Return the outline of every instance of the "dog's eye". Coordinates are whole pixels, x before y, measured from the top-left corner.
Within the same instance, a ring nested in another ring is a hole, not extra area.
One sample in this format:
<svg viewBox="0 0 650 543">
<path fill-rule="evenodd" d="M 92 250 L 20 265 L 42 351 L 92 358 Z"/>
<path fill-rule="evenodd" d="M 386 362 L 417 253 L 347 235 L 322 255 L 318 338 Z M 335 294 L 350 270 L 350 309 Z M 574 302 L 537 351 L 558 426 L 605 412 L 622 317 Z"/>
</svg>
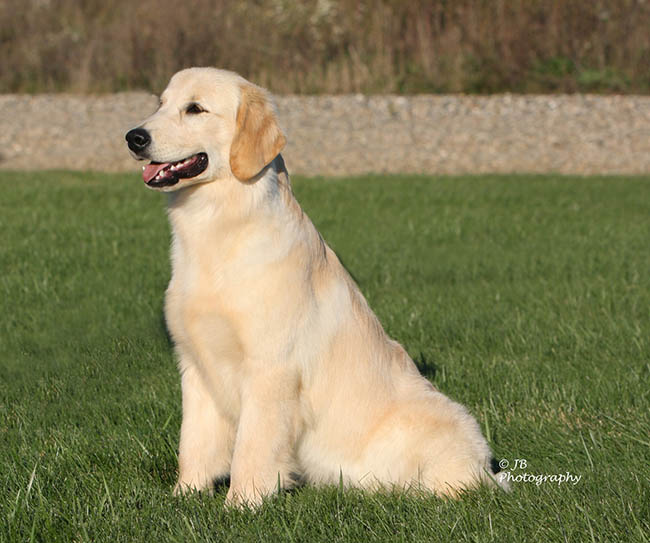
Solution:
<svg viewBox="0 0 650 543">
<path fill-rule="evenodd" d="M 205 112 L 205 111 L 200 105 L 196 103 L 192 103 L 187 106 L 186 111 L 187 114 L 199 114 Z"/>
</svg>

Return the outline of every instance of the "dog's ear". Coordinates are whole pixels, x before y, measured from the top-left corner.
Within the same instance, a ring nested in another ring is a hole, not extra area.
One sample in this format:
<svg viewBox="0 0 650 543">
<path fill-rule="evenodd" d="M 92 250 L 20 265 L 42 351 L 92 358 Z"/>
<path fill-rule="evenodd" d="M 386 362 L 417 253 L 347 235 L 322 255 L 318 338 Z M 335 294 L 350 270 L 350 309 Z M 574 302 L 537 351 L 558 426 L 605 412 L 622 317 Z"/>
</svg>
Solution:
<svg viewBox="0 0 650 543">
<path fill-rule="evenodd" d="M 286 143 L 286 139 L 278 125 L 274 111 L 264 90 L 249 84 L 243 84 L 241 88 L 241 99 L 236 119 L 236 131 L 231 145 L 230 156 L 230 166 L 235 177 L 242 181 L 248 181 L 256 175 L 277 156 Z"/>
</svg>

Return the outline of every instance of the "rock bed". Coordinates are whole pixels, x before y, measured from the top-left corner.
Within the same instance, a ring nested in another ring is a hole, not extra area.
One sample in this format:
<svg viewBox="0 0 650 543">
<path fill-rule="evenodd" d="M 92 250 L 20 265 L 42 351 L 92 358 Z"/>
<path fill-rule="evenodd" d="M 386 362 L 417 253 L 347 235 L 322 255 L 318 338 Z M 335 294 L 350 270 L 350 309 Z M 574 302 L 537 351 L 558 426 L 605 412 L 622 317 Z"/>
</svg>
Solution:
<svg viewBox="0 0 650 543">
<path fill-rule="evenodd" d="M 288 144 L 283 154 L 290 172 L 311 175 L 341 175 L 373 172 L 390 173 L 506 173 L 510 172 L 590 174 L 650 174 L 650 96 L 553 95 L 547 96 L 517 95 L 476 96 L 347 96 L 281 96 L 276 98 L 280 121 L 288 136 Z M 123 93 L 99 96 L 57 95 L 0 95 L 0 169 L 64 169 L 139 172 L 139 166 L 129 155 L 124 140 L 124 133 L 155 110 L 158 98 L 146 93 Z"/>
</svg>

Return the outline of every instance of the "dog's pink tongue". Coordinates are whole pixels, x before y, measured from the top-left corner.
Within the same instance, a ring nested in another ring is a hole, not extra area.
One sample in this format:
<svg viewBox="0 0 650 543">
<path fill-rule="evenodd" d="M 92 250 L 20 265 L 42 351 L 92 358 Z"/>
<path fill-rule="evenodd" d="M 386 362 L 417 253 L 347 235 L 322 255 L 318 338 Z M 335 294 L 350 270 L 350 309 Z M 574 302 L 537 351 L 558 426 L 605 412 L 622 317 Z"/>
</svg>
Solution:
<svg viewBox="0 0 650 543">
<path fill-rule="evenodd" d="M 164 163 L 158 164 L 150 163 L 143 168 L 142 176 L 145 183 L 149 182 L 152 179 L 163 169 L 169 165 L 169 163 Z"/>
</svg>

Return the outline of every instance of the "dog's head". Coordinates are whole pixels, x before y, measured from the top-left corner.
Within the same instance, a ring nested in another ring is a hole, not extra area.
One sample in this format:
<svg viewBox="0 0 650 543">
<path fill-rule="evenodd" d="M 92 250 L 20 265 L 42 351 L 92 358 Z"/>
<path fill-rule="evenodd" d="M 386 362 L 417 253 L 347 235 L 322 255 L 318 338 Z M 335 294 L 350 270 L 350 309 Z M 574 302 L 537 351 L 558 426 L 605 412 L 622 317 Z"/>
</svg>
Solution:
<svg viewBox="0 0 650 543">
<path fill-rule="evenodd" d="M 241 181 L 252 181 L 279 153 L 287 141 L 278 125 L 272 103 L 267 92 L 232 72 L 208 68 L 190 68 L 176 73 L 161 96 L 159 109 L 138 127 L 125 134 L 129 149 L 136 159 L 152 161 L 143 168 L 143 181 L 151 188 L 166 191 L 173 191 L 195 184 L 234 176 Z"/>
</svg>

